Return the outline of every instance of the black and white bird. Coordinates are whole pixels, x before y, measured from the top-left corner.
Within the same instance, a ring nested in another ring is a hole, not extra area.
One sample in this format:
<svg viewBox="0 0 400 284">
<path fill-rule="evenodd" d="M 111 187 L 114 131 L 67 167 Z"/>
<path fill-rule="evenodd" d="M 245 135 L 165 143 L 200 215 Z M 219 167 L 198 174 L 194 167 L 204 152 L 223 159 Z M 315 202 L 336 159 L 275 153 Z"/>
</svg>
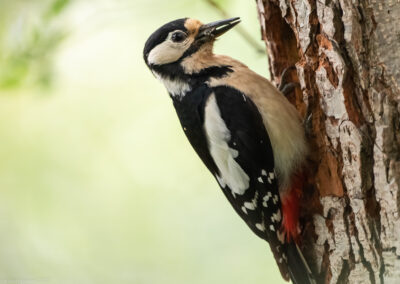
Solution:
<svg viewBox="0 0 400 284">
<path fill-rule="evenodd" d="M 313 283 L 313 277 L 296 243 L 298 238 L 299 200 L 302 188 L 302 174 L 307 151 L 303 126 L 299 115 L 283 94 L 266 79 L 252 71 L 244 64 L 227 56 L 213 54 L 213 46 L 215 39 L 239 23 L 239 17 L 203 24 L 195 19 L 183 18 L 165 24 L 153 33 L 146 42 L 143 55 L 146 64 L 152 72 L 165 86 L 172 100 L 184 132 L 196 152 L 216 179 L 223 192 L 235 210 L 255 234 L 268 242 L 284 280 L 291 280 L 295 283 Z"/>
</svg>

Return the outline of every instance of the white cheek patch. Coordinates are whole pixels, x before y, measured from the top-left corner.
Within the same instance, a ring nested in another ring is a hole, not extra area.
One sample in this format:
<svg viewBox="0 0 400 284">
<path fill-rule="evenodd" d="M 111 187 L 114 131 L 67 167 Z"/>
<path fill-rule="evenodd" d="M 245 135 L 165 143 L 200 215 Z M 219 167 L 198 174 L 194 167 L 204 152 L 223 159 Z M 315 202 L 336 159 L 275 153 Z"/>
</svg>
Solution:
<svg viewBox="0 0 400 284">
<path fill-rule="evenodd" d="M 148 55 L 148 63 L 156 65 L 161 65 L 171 63 L 176 61 L 181 58 L 184 53 L 190 46 L 193 40 L 189 38 L 184 41 L 180 43 L 175 43 L 170 40 L 171 35 L 173 32 L 168 35 L 167 39 L 153 48 Z"/>
<path fill-rule="evenodd" d="M 232 191 L 234 193 L 241 195 L 249 188 L 249 177 L 234 159 L 239 153 L 235 150 L 230 148 L 228 144 L 231 135 L 223 119 L 221 118 L 220 111 L 217 104 L 214 93 L 209 98 L 205 110 L 205 119 L 204 126 L 211 155 L 220 172 L 219 180 L 222 180 Z"/>
<path fill-rule="evenodd" d="M 173 62 L 177 61 L 183 54 L 185 50 L 174 47 L 169 41 L 165 41 L 163 42 L 152 49 L 148 56 L 148 61 L 150 64 L 159 65 L 167 64 Z"/>
</svg>

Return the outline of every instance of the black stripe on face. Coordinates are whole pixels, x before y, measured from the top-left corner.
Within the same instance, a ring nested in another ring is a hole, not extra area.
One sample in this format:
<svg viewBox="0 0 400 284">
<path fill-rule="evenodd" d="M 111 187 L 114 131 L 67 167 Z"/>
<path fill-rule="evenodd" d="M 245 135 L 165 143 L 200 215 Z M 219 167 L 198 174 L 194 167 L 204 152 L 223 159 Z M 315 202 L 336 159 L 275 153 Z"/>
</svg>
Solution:
<svg viewBox="0 0 400 284">
<path fill-rule="evenodd" d="M 180 18 L 182 19 L 175 20 L 168 23 L 162 26 L 153 33 L 148 39 L 145 44 L 143 52 L 143 56 L 146 63 L 148 65 L 147 59 L 148 55 L 153 48 L 164 41 L 167 37 L 168 35 L 171 31 L 180 30 L 187 32 L 187 30 L 184 25 L 187 19 L 188 18 Z"/>
</svg>

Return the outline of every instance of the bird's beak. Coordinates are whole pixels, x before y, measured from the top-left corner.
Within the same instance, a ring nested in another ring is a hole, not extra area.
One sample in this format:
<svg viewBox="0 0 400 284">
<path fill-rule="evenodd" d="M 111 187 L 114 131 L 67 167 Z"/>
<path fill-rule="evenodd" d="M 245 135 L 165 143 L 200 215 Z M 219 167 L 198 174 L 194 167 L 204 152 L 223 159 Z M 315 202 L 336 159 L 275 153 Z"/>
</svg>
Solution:
<svg viewBox="0 0 400 284">
<path fill-rule="evenodd" d="M 202 25 L 199 29 L 198 36 L 197 34 L 196 39 L 201 40 L 211 40 L 216 38 L 220 36 L 232 28 L 241 21 L 239 17 L 235 17 L 229 19 L 217 21 Z"/>
</svg>

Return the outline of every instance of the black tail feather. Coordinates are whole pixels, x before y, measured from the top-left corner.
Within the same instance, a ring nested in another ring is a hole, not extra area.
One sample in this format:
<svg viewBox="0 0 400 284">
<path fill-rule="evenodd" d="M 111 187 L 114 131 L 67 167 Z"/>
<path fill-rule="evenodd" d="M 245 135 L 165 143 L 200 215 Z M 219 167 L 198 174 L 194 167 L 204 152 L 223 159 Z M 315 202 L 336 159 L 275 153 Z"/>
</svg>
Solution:
<svg viewBox="0 0 400 284">
<path fill-rule="evenodd" d="M 315 284 L 316 282 L 308 265 L 297 245 L 293 242 L 287 244 L 287 251 L 288 265 L 291 281 L 292 279 L 293 284 Z"/>
</svg>

